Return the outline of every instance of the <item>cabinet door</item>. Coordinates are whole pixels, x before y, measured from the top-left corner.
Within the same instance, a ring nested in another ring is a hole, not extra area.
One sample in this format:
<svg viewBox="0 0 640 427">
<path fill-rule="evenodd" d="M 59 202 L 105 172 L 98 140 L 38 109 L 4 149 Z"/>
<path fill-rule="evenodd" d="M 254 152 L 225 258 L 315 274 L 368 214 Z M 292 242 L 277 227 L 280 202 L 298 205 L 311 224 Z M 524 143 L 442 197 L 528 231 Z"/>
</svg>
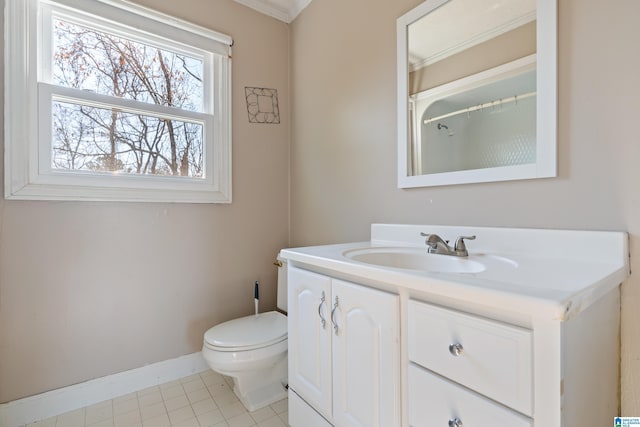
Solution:
<svg viewBox="0 0 640 427">
<path fill-rule="evenodd" d="M 303 400 L 290 388 L 288 394 L 288 425 L 292 427 L 332 427 L 330 423 L 320 415 Z"/>
<path fill-rule="evenodd" d="M 331 418 L 331 355 L 330 294 L 331 279 L 325 276 L 289 266 L 288 271 L 288 373 L 289 386 L 301 397 L 323 415 L 327 418 Z"/>
<path fill-rule="evenodd" d="M 337 305 L 332 317 L 333 349 L 333 421 L 335 425 L 343 427 L 391 427 L 400 425 L 399 390 L 399 354 L 400 350 L 399 323 L 399 304 L 397 295 L 334 279 L 332 283 L 332 308 Z"/>
</svg>

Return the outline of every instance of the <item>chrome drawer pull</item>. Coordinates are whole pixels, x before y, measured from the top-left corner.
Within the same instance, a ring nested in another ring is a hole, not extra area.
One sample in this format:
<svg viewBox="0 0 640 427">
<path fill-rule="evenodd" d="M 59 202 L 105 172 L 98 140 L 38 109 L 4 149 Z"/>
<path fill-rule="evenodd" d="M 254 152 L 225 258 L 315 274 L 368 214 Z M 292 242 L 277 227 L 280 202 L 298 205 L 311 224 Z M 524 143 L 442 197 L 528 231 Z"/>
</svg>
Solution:
<svg viewBox="0 0 640 427">
<path fill-rule="evenodd" d="M 453 344 L 450 344 L 449 347 L 449 351 L 452 355 L 457 357 L 458 356 L 463 352 L 463 347 L 461 344 L 457 343 Z M 459 425 L 462 426 L 462 424 Z"/>
<path fill-rule="evenodd" d="M 461 420 L 457 418 L 456 418 L 449 420 L 448 425 L 450 427 L 463 427 L 463 424 Z"/>
<path fill-rule="evenodd" d="M 322 316 L 322 312 L 321 311 L 322 307 L 325 302 L 325 292 L 323 291 L 319 306 L 318 307 L 318 314 L 321 320 L 321 324 L 323 329 L 326 329 L 326 319 Z"/>
<path fill-rule="evenodd" d="M 334 315 L 336 310 L 338 307 L 338 298 L 336 295 L 335 300 L 335 304 L 334 302 L 333 308 L 331 312 L 331 321 L 333 325 L 335 335 L 338 335 L 338 326 L 336 322 L 335 321 Z"/>
</svg>

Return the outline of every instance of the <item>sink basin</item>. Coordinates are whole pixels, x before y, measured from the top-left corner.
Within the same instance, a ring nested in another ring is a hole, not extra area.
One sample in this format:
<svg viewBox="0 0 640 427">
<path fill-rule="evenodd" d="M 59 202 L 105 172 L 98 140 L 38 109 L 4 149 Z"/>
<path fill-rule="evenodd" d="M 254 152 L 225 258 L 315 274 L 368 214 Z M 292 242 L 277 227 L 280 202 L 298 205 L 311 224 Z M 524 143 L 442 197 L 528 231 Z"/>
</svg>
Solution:
<svg viewBox="0 0 640 427">
<path fill-rule="evenodd" d="M 371 248 L 354 249 L 346 251 L 342 254 L 346 257 L 354 261 L 386 267 L 415 270 L 424 271 L 448 273 L 479 273 L 486 269 L 485 265 L 468 257 L 460 257 L 445 255 L 433 254 L 429 254 L 426 248 L 388 247 L 369 247 Z"/>
</svg>

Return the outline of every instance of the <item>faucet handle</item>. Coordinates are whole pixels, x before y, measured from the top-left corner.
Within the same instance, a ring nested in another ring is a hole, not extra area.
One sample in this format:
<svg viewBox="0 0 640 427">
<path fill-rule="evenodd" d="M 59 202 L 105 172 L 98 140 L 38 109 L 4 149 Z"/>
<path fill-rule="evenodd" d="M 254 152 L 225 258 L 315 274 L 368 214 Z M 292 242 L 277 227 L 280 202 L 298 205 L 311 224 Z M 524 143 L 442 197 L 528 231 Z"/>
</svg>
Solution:
<svg viewBox="0 0 640 427">
<path fill-rule="evenodd" d="M 445 240 L 441 238 L 438 234 L 429 234 L 422 232 L 420 234 L 422 237 L 426 237 L 425 243 L 429 246 L 435 250 L 439 242 L 440 243 L 444 243 L 445 245 L 449 243 L 449 240 Z"/>
<path fill-rule="evenodd" d="M 466 255 L 467 251 L 466 246 L 464 240 L 475 240 L 476 236 L 474 235 L 472 236 L 461 236 L 457 238 L 454 246 L 454 250 L 458 252 L 464 252 Z"/>
</svg>

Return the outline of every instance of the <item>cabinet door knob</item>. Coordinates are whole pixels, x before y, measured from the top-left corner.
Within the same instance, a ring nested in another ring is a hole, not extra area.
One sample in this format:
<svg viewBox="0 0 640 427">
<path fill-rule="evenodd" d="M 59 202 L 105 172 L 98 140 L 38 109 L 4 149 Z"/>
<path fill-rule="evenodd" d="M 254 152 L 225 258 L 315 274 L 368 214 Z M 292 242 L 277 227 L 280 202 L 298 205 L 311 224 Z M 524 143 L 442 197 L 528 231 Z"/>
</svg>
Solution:
<svg viewBox="0 0 640 427">
<path fill-rule="evenodd" d="M 319 306 L 318 307 L 318 315 L 319 315 L 322 327 L 324 330 L 326 327 L 326 319 L 323 317 L 321 309 L 324 304 L 326 299 L 325 297 L 325 293 L 323 290 Z"/>
<path fill-rule="evenodd" d="M 457 357 L 458 356 L 463 352 L 463 347 L 460 343 L 449 344 L 449 351 L 452 355 Z M 460 426 L 462 425 L 461 423 Z"/>
<path fill-rule="evenodd" d="M 463 425 L 462 421 L 458 418 L 455 418 L 448 421 L 448 426 L 451 427 L 463 427 Z"/>
<path fill-rule="evenodd" d="M 338 297 L 336 296 L 332 311 L 331 312 L 331 321 L 333 325 L 335 335 L 338 335 L 338 326 L 335 320 L 334 316 L 336 311 L 338 307 Z"/>
</svg>

